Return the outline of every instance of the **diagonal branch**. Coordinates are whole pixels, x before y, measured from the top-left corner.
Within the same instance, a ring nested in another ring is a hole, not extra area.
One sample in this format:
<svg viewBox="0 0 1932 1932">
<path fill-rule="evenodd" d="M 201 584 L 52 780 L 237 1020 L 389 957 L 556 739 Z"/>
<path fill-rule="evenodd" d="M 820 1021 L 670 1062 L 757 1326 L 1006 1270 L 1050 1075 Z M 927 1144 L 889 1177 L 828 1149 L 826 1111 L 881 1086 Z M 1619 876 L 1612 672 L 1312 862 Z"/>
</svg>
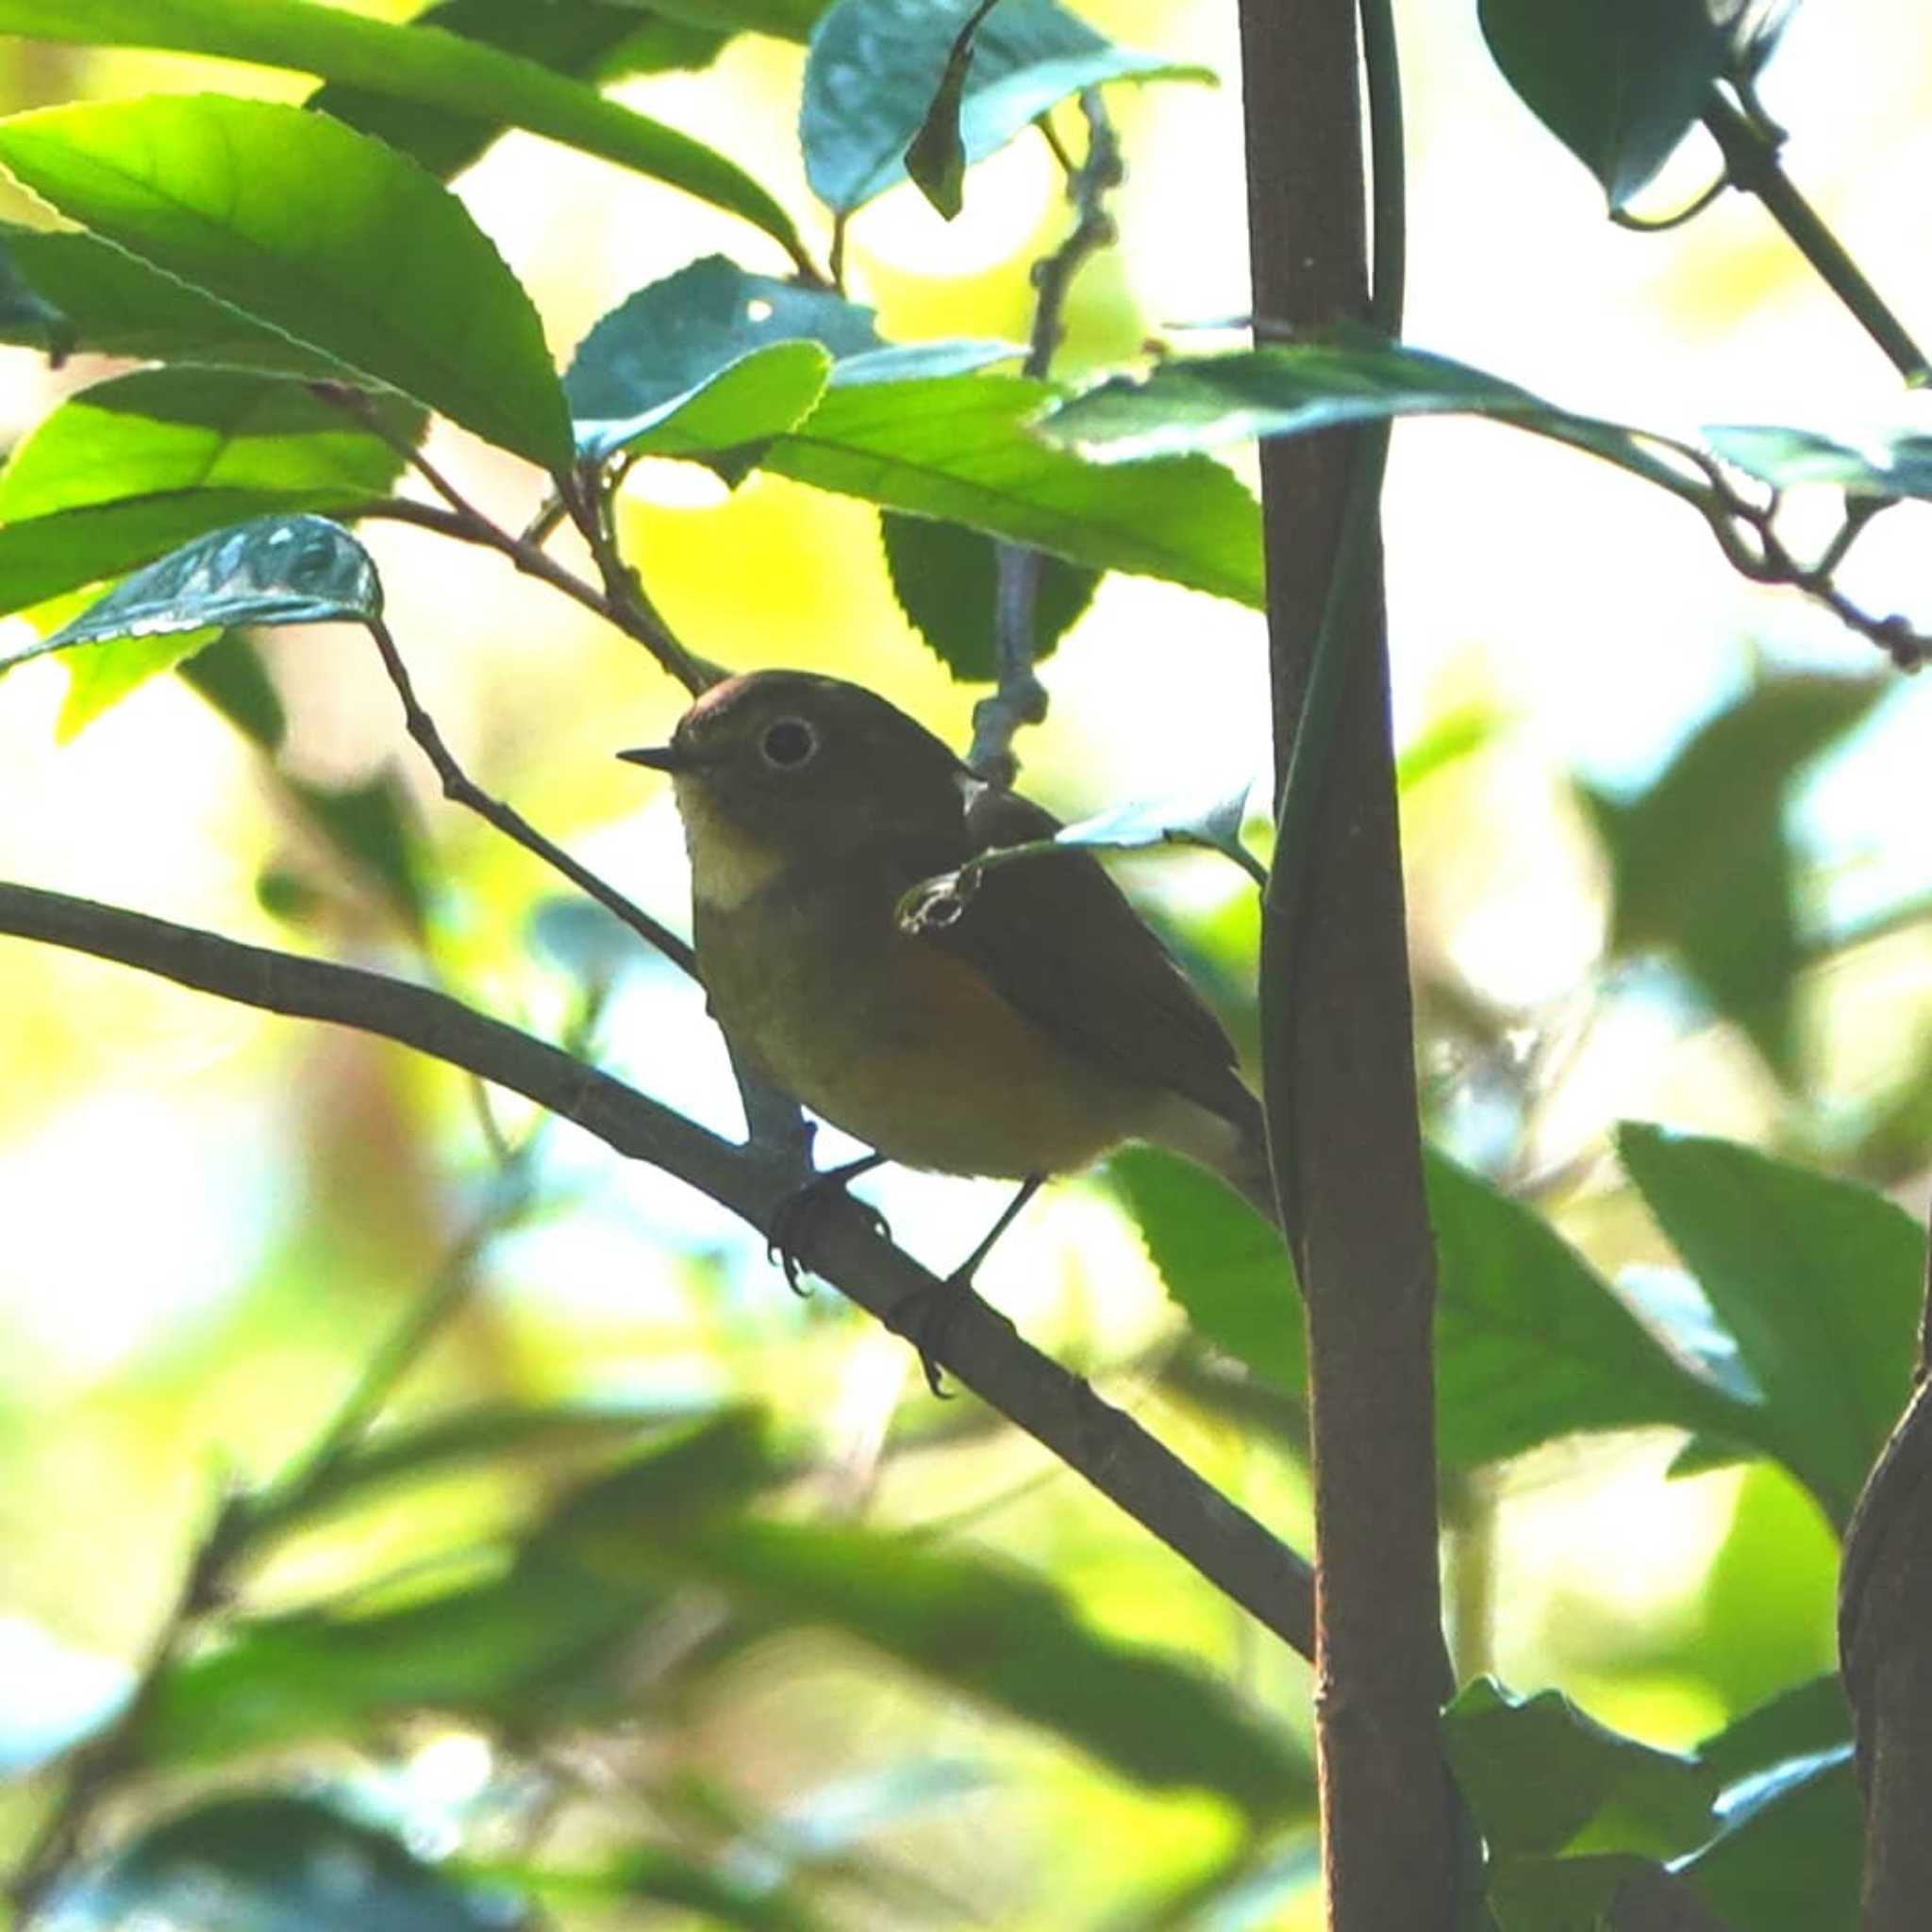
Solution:
<svg viewBox="0 0 1932 1932">
<path fill-rule="evenodd" d="M 202 930 L 40 889 L 0 882 L 0 931 L 119 962 L 264 1010 L 349 1026 L 390 1039 L 513 1091 L 584 1128 L 619 1153 L 660 1167 L 766 1232 L 775 1207 L 795 1183 L 792 1168 L 724 1141 L 565 1052 L 434 991 L 359 969 L 233 941 Z M 933 1353 L 947 1371 L 1047 1448 L 1305 1657 L 1313 1652 L 1312 1577 L 1306 1562 L 1087 1384 L 1021 1341 L 1009 1323 L 974 1296 L 964 1295 Z M 832 1201 L 797 1243 L 802 1262 L 896 1331 L 894 1311 L 936 1286 L 935 1278 L 876 1233 L 858 1203 Z"/>
</svg>

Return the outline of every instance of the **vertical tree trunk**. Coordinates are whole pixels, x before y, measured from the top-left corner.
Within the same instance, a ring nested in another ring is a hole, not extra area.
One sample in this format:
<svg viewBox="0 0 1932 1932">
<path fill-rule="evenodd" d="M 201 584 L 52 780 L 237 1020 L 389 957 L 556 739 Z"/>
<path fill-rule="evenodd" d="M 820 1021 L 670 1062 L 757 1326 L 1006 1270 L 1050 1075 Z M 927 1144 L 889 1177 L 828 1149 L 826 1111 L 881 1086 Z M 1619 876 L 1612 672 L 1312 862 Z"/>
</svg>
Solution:
<svg viewBox="0 0 1932 1932">
<path fill-rule="evenodd" d="M 1439 1743 L 1438 1710 L 1451 1685 L 1441 1630 L 1431 1344 L 1435 1264 L 1422 1181 L 1378 541 L 1347 620 L 1348 670 L 1302 879 L 1269 909 L 1263 946 L 1264 1072 L 1271 1127 L 1293 1192 L 1283 1204 L 1308 1309 L 1318 1548 L 1317 1720 L 1330 1924 L 1340 1932 L 1449 1932 L 1456 1921 L 1458 1809 Z M 1306 326 L 1366 310 L 1364 181 L 1355 0 L 1241 0 L 1254 296 L 1257 318 Z M 1283 784 L 1337 554 L 1352 437 L 1332 433 L 1264 445 L 1263 475 L 1277 783 Z"/>
</svg>

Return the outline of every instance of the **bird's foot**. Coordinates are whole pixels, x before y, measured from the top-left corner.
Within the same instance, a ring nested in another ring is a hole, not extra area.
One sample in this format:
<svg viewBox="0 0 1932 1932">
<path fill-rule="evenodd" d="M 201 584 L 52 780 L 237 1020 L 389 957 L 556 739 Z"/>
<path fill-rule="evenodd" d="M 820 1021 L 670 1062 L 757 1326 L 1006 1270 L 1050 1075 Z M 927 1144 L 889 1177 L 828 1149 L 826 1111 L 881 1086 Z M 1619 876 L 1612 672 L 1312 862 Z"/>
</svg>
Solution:
<svg viewBox="0 0 1932 1932">
<path fill-rule="evenodd" d="M 805 1269 L 797 1250 L 808 1238 L 813 1222 L 832 1199 L 846 1198 L 867 1217 L 875 1233 L 890 1240 L 891 1227 L 883 1214 L 873 1206 L 849 1195 L 846 1191 L 852 1179 L 884 1163 L 885 1156 L 872 1155 L 820 1173 L 783 1197 L 774 1209 L 768 1232 L 767 1256 L 780 1266 L 789 1286 L 795 1293 L 809 1294 L 809 1288 L 801 1286 L 800 1277 Z"/>
<path fill-rule="evenodd" d="M 885 1317 L 887 1327 L 913 1344 L 926 1385 L 936 1399 L 950 1399 L 951 1393 L 944 1385 L 938 1354 L 944 1349 L 950 1326 L 964 1301 L 973 1295 L 970 1269 L 961 1269 L 943 1278 L 932 1280 L 898 1298 Z"/>
</svg>

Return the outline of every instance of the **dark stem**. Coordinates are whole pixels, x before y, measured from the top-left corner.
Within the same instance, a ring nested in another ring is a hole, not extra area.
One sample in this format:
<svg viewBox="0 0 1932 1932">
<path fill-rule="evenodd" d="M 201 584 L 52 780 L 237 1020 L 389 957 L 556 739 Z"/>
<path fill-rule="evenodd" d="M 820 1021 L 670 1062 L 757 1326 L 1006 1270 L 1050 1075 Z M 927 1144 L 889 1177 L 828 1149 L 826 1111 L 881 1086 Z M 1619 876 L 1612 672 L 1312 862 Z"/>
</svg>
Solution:
<svg viewBox="0 0 1932 1932">
<path fill-rule="evenodd" d="M 995 783 L 1011 784 L 1019 769 L 1012 743 L 1022 726 L 1044 721 L 1049 696 L 1035 672 L 1038 595 L 1044 560 L 1039 552 L 1003 542 L 995 547 L 995 691 L 974 707 L 973 742 L 966 760 L 974 772 Z M 1086 160 L 1075 168 L 1044 116 L 1037 124 L 1068 173 L 1068 198 L 1074 211 L 1074 225 L 1058 246 L 1032 267 L 1037 304 L 1023 374 L 1037 380 L 1046 377 L 1064 333 L 1064 308 L 1074 280 L 1087 260 L 1118 239 L 1106 199 L 1125 176 L 1119 142 L 1097 88 L 1083 92 L 1079 102 L 1089 133 Z"/>
<path fill-rule="evenodd" d="M 695 955 L 686 942 L 536 830 L 517 811 L 486 794 L 469 778 L 449 751 L 432 719 L 417 698 L 410 676 L 391 633 L 379 618 L 367 624 L 404 710 L 406 728 L 437 772 L 445 796 L 481 817 L 568 879 L 693 977 L 697 972 Z"/>
<path fill-rule="evenodd" d="M 1908 383 L 1916 385 L 1932 379 L 1932 369 L 1920 348 L 1837 239 L 1781 170 L 1775 135 L 1759 120 L 1741 111 L 1714 91 L 1703 109 L 1702 120 L 1718 143 L 1731 184 L 1759 199 L 1776 222 Z"/>
<path fill-rule="evenodd" d="M 1262 448 L 1263 518 L 1282 842 L 1264 908 L 1261 991 L 1264 1096 L 1280 1204 L 1294 1247 L 1307 1310 L 1318 1559 L 1317 1728 L 1328 1923 L 1338 1932 L 1447 1932 L 1458 1923 L 1462 1827 L 1437 1726 L 1451 1679 L 1440 1618 L 1432 1341 L 1434 1252 L 1423 1188 L 1377 527 L 1380 439 L 1343 431 L 1268 442 Z M 1385 0 L 1364 0 L 1358 51 L 1355 0 L 1241 0 L 1254 312 L 1311 329 L 1369 309 L 1359 73 L 1368 74 L 1375 207 L 1375 321 L 1386 334 L 1399 334 L 1403 224 L 1392 31 Z"/>
<path fill-rule="evenodd" d="M 0 882 L 0 931 L 133 966 L 243 1005 L 384 1036 L 514 1092 L 583 1128 L 620 1154 L 661 1167 L 769 1235 L 774 1208 L 795 1187 L 795 1172 L 726 1141 L 558 1048 L 431 990 L 351 967 L 238 943 L 206 932 L 57 893 Z M 973 1295 L 961 1295 L 934 1353 L 946 1371 L 1046 1447 L 1304 1657 L 1313 1650 L 1312 1576 L 1303 1559 L 1088 1386 L 1021 1341 L 1010 1324 Z M 858 1204 L 833 1203 L 815 1218 L 798 1244 L 801 1261 L 882 1321 L 909 1296 L 936 1288 L 937 1278 L 877 1235 Z"/>
</svg>

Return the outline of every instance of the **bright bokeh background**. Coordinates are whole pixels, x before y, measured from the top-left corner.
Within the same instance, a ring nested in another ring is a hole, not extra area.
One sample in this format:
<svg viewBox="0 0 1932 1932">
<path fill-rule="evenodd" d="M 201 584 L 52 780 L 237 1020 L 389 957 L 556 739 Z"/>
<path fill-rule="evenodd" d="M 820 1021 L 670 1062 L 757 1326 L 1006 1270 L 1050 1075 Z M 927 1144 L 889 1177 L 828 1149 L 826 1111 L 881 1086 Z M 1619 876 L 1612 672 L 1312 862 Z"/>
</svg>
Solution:
<svg viewBox="0 0 1932 1932">
<path fill-rule="evenodd" d="M 9 942 L 0 953 L 0 1670 L 37 1686 L 55 1729 L 140 1652 L 221 1469 L 262 1476 L 301 1445 L 473 1212 L 489 1161 L 462 1085 L 382 1045 L 258 1016 L 66 954 Z M 1387 514 L 1398 737 L 1410 741 L 1462 707 L 1497 721 L 1486 744 L 1404 800 L 1418 967 L 1518 1016 L 1525 1053 L 1574 1039 L 1503 1159 L 1603 1270 L 1670 1259 L 1606 1160 L 1606 1128 L 1623 1115 L 1807 1148 L 1882 1104 L 1925 1016 L 1926 941 L 1911 931 L 1838 959 L 1807 989 L 1810 1091 L 1781 1095 L 1737 1036 L 1674 1001 L 1603 984 L 1604 871 L 1570 783 L 1639 784 L 1763 661 L 1866 672 L 1874 654 L 1815 609 L 1732 576 L 1697 518 L 1606 467 L 1500 428 L 1440 422 L 1398 429 Z M 490 1250 L 476 1293 L 408 1396 L 757 1393 L 838 1472 L 824 1507 L 927 1523 L 1049 1571 L 1108 1629 L 1198 1650 L 1301 1721 L 1306 1678 L 1161 1552 L 1007 1431 L 974 1430 L 942 1453 L 881 1453 L 925 1402 L 904 1349 L 824 1295 L 795 1302 L 741 1225 L 560 1129 L 545 1156 L 557 1210 Z M 1595 183 L 1530 120 L 1487 59 L 1470 4 L 1401 8 L 1410 118 L 1410 337 L 1580 408 L 1672 430 L 1737 420 L 1834 426 L 1905 419 L 1896 378 L 1754 205 L 1734 194 L 1683 231 L 1643 238 L 1607 225 Z M 1662 1436 L 1569 1444 L 1474 1486 L 1447 1557 L 1462 1657 L 1526 1690 L 1555 1680 L 1610 1721 L 1674 1743 L 1830 1661 L 1831 1545 L 1808 1501 L 1765 1469 L 1665 1482 Z M 420 971 L 354 882 L 330 875 L 240 740 L 178 679 L 155 682 L 67 743 L 56 740 L 65 671 L 42 659 L 0 682 L 0 874 L 258 940 Z M 368 532 L 422 693 L 472 773 L 665 919 L 684 922 L 682 850 L 660 786 L 609 755 L 667 731 L 678 695 L 640 651 L 489 558 L 387 525 Z M 1227 1826 L 1215 1808 L 1137 1795 L 1042 1740 L 910 1692 L 847 1651 L 754 1653 L 719 1695 L 705 1742 L 751 1794 L 776 1804 L 903 1746 L 993 1756 L 1006 1790 L 899 1833 L 1003 1924 L 1091 1923 L 1127 1840 L 1149 1885 L 1210 1859 Z M 960 742 L 972 706 L 897 613 L 866 508 L 758 475 L 729 498 L 704 472 L 647 464 L 632 482 L 625 537 L 653 596 L 696 649 L 734 665 L 802 663 L 861 678 Z M 1053 716 L 1024 745 L 1027 785 L 1065 812 L 1263 769 L 1266 674 L 1260 618 L 1166 586 L 1114 577 L 1050 665 Z M 1124 244 L 1079 282 L 1064 368 L 1128 360 L 1147 336 L 1247 308 L 1233 8 L 1104 0 L 1086 10 L 1120 38 L 1213 64 L 1228 85 L 1114 91 L 1132 174 L 1118 206 Z M 1923 186 L 1932 164 L 1932 15 L 1885 0 L 1840 0 L 1800 13 L 1764 84 L 1796 177 L 1902 315 L 1932 328 Z M 395 764 L 416 788 L 441 886 L 436 969 L 467 998 L 541 1029 L 565 1010 L 569 981 L 526 938 L 546 878 L 425 783 L 375 658 L 357 634 L 304 630 L 270 640 L 298 776 L 343 784 Z M 1160 1377 L 1177 1323 L 1104 1191 L 1074 1182 L 1031 1213 L 985 1271 L 983 1291 L 1289 1535 L 1306 1541 L 1306 1503 L 1291 1464 L 1172 1395 Z M 762 238 L 602 164 L 512 135 L 458 185 L 539 303 L 559 358 L 625 292 L 713 250 L 782 273 Z M 1024 142 L 976 172 L 952 227 L 901 189 L 854 223 L 852 277 L 890 335 L 1024 333 L 1027 263 L 1059 233 L 1058 177 L 1042 146 Z M 1932 890 L 1923 749 L 1932 694 L 1906 681 L 1800 802 L 1823 927 Z M 742 40 L 709 72 L 634 85 L 626 98 L 723 147 L 806 213 L 792 124 L 802 50 Z M 722 1128 L 736 1123 L 722 1054 L 688 985 L 647 964 L 625 976 L 598 1041 L 604 1062 Z M 208 86 L 300 97 L 288 78 L 213 63 L 0 43 L 6 104 Z M 499 1522 L 515 1496 L 456 1491 L 438 1519 L 375 1515 L 264 1579 L 268 1602 L 405 1562 L 422 1539 Z M 1253 924 L 1240 875 L 1203 857 L 1131 869 L 1240 985 Z M 915 1254 L 948 1265 L 997 1204 L 982 1186 L 889 1174 L 874 1192 Z M 1886 517 L 1858 551 L 1853 591 L 1932 620 L 1921 515 Z M 0 358 L 0 431 L 11 439 L 102 366 Z M 434 452 L 508 523 L 534 502 L 530 473 L 451 435 Z M 317 921 L 292 933 L 256 900 L 267 866 L 304 869 L 325 892 Z M 1695 191 L 1714 158 L 1692 144 L 1650 198 L 1660 208 Z M 1424 1049 L 1453 1137 L 1460 1070 Z"/>
</svg>

